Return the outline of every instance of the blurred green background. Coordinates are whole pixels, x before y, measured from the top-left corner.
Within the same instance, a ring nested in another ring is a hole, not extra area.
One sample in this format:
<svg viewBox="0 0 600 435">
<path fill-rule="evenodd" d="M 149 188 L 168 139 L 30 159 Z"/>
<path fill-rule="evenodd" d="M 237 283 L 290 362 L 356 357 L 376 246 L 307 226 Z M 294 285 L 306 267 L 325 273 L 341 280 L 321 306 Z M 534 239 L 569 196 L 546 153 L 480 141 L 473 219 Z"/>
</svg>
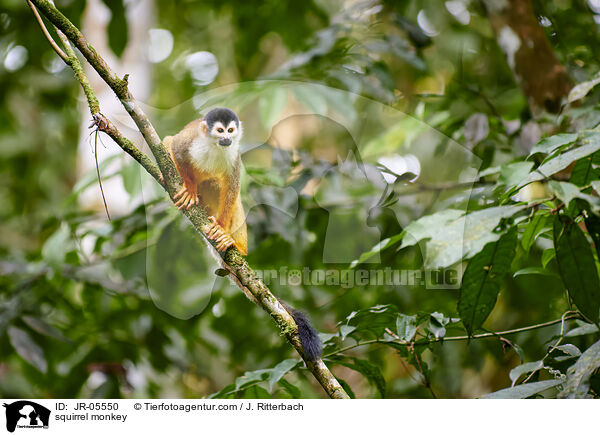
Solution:
<svg viewBox="0 0 600 435">
<path fill-rule="evenodd" d="M 243 192 L 249 230 L 249 263 L 258 270 L 348 270 L 352 262 L 380 241 L 401 233 L 414 219 L 448 209 L 474 210 L 512 200 L 502 196 L 519 175 L 510 173 L 482 181 L 476 173 L 523 159 L 543 137 L 595 128 L 600 121 L 597 94 L 592 90 L 581 105 L 561 106 L 573 84 L 590 80 L 600 68 L 600 2 L 590 0 L 531 1 L 532 10 L 492 11 L 486 2 L 463 0 L 252 2 L 239 1 L 56 0 L 56 5 L 122 73 L 129 73 L 134 94 L 143 102 L 160 135 L 172 134 L 216 104 L 235 109 L 245 125 Z M 0 0 L 0 395 L 4 397 L 127 397 L 326 397 L 301 364 L 269 318 L 226 279 L 213 274 L 218 265 L 157 188 L 109 139 L 90 135 L 88 114 L 77 83 L 46 41 L 24 0 Z M 561 324 L 509 336 L 508 344 L 496 338 L 429 344 L 412 351 L 379 344 L 363 345 L 331 356 L 325 362 L 357 398 L 472 398 L 510 386 L 509 371 L 524 362 L 540 361 Z M 432 288 L 417 281 L 395 285 L 344 285 L 274 280 L 269 285 L 277 296 L 308 313 L 326 343 L 325 354 L 401 329 L 402 314 L 414 317 L 421 337 L 465 335 L 457 312 L 458 288 Z M 546 273 L 511 275 L 504 280 L 496 306 L 480 331 L 497 331 L 558 319 L 570 306 L 555 264 L 546 254 Z M 380 251 L 362 268 L 424 271 L 427 247 L 418 244 Z M 535 63 L 514 55 L 520 45 L 500 30 L 528 14 L 535 25 L 524 30 L 550 44 L 537 47 Z M 530 249 L 517 249 L 512 270 L 542 266 L 544 252 L 552 248 L 551 238 L 540 237 Z M 117 156 L 101 158 L 102 175 L 112 220 L 108 220 L 97 188 L 96 169 L 90 163 L 96 146 Z M 130 137 L 137 138 L 110 94 L 101 101 L 104 112 Z M 433 260 L 426 268 L 462 271 L 464 263 Z M 570 339 L 583 350 L 595 341 L 593 332 Z M 544 197 L 544 185 L 536 185 L 517 200 Z M 569 79 L 553 76 L 548 64 L 565 70 Z M 537 80 L 547 84 L 548 96 L 530 85 Z M 95 73 L 88 72 L 97 90 L 102 91 Z M 459 238 L 455 249 L 467 249 Z"/>
</svg>

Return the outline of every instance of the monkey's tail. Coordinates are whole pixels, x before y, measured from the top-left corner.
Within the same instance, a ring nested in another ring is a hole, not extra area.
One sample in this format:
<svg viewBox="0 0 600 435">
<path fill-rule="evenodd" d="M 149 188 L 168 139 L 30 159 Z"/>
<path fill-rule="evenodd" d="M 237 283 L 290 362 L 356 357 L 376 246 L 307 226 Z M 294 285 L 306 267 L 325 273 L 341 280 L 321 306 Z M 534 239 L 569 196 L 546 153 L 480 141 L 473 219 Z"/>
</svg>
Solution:
<svg viewBox="0 0 600 435">
<path fill-rule="evenodd" d="M 317 332 L 311 324 L 308 316 L 304 313 L 291 307 L 284 302 L 280 300 L 279 301 L 292 317 L 297 325 L 300 340 L 305 354 L 307 358 L 314 361 L 320 358 L 322 351 L 322 345 Z"/>
</svg>

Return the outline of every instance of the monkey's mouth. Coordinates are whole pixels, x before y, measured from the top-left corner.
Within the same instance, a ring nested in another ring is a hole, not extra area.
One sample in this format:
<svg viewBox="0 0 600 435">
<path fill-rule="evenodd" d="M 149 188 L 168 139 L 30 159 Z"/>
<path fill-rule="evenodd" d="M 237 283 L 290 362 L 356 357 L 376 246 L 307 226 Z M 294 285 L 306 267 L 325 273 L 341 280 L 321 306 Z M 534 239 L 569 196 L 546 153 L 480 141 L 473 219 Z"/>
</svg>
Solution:
<svg viewBox="0 0 600 435">
<path fill-rule="evenodd" d="M 233 140 L 229 139 L 221 138 L 223 139 L 219 139 L 218 144 L 221 146 L 230 146 Z"/>
</svg>

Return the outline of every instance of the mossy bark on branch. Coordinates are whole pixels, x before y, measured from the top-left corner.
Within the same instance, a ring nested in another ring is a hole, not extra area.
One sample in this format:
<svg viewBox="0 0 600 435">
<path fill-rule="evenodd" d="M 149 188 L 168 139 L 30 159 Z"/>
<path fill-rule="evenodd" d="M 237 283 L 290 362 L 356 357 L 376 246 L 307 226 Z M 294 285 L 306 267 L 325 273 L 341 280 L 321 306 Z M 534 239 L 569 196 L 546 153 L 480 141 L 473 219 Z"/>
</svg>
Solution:
<svg viewBox="0 0 600 435">
<path fill-rule="evenodd" d="M 64 46 L 67 57 L 66 61 L 73 71 L 77 80 L 80 84 L 86 97 L 91 115 L 98 129 L 111 137 L 118 145 L 141 165 L 158 181 L 161 175 L 159 168 L 127 138 L 121 134 L 118 130 L 105 116 L 100 113 L 100 106 L 99 101 L 80 62 L 67 37 L 59 30 L 56 31 Z"/>
<path fill-rule="evenodd" d="M 165 179 L 167 189 L 172 197 L 181 186 L 181 180 L 159 136 L 129 91 L 126 80 L 122 80 L 116 75 L 79 30 L 53 5 L 48 0 L 30 0 L 40 10 L 45 17 L 64 33 L 67 38 L 74 44 L 90 64 L 115 93 L 139 129 L 153 154 L 160 169 Z"/>
</svg>

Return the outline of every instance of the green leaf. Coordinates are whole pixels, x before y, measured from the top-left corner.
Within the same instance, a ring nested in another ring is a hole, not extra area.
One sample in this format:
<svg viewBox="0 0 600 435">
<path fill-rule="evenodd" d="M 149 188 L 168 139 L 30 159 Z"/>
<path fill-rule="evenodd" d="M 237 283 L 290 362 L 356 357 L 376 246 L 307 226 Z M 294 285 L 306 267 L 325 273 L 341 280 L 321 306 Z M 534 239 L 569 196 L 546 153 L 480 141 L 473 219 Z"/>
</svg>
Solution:
<svg viewBox="0 0 600 435">
<path fill-rule="evenodd" d="M 600 368 L 600 340 L 587 349 L 579 358 L 576 363 L 567 370 L 567 381 L 564 390 L 559 394 L 558 398 L 585 398 L 590 388 L 590 378 L 594 371 Z"/>
<path fill-rule="evenodd" d="M 575 198 L 580 194 L 579 189 L 576 185 L 566 182 L 562 182 L 551 180 L 548 184 L 550 189 L 556 196 L 559 199 L 567 206 L 571 200 Z"/>
<path fill-rule="evenodd" d="M 525 162 L 518 162 L 505 165 L 502 165 L 500 175 L 498 179 L 498 183 L 511 187 L 517 185 L 523 181 L 529 175 L 530 171 L 534 164 L 533 162 L 523 161 Z"/>
<path fill-rule="evenodd" d="M 235 382 L 235 390 L 241 390 L 247 388 L 265 380 L 269 377 L 270 369 L 262 369 L 260 370 L 245 372 L 243 376 L 237 378 Z"/>
<path fill-rule="evenodd" d="M 478 173 L 478 177 L 482 178 L 483 177 L 491 175 L 499 174 L 501 172 L 502 166 L 492 166 L 494 167 L 490 167 L 483 170 Z"/>
<path fill-rule="evenodd" d="M 426 328 L 433 334 L 436 339 L 440 339 L 444 337 L 446 333 L 445 325 L 449 323 L 450 319 L 446 317 L 441 313 L 435 312 L 430 314 L 429 318 L 426 324 Z"/>
<path fill-rule="evenodd" d="M 379 338 L 384 336 L 386 329 L 393 329 L 398 315 L 398 308 L 392 305 L 378 305 L 353 312 L 347 316 L 346 321 L 347 324 L 356 326 L 355 332 L 365 332 L 373 335 Z"/>
<path fill-rule="evenodd" d="M 401 340 L 407 341 L 411 341 L 414 337 L 416 333 L 417 326 L 416 325 L 416 315 L 409 316 L 401 313 L 397 316 L 396 325 L 397 334 Z"/>
<path fill-rule="evenodd" d="M 447 267 L 463 259 L 467 259 L 480 252 L 487 243 L 497 240 L 501 235 L 493 231 L 498 225 L 501 219 L 510 217 L 526 206 L 498 206 L 476 211 L 462 216 L 458 210 L 449 210 L 422 218 L 410 224 L 405 230 L 406 234 L 402 241 L 401 248 L 412 245 L 425 238 L 429 238 L 426 244 L 425 268 L 432 269 Z"/>
<path fill-rule="evenodd" d="M 571 183 L 581 187 L 589 185 L 593 181 L 599 179 L 600 171 L 593 165 L 598 163 L 599 153 L 595 153 L 579 160 L 578 160 L 573 168 L 569 181 Z"/>
<path fill-rule="evenodd" d="M 544 364 L 542 360 L 533 362 L 525 363 L 515 367 L 510 371 L 509 376 L 512 382 L 511 386 L 515 387 L 514 386 L 518 379 L 524 374 L 538 371 L 544 367 Z"/>
<path fill-rule="evenodd" d="M 284 379 L 280 379 L 278 383 L 278 385 L 282 387 L 293 399 L 298 399 L 302 397 L 301 390 L 297 387 L 288 381 Z"/>
<path fill-rule="evenodd" d="M 54 234 L 53 234 L 47 239 L 42 248 L 42 256 L 45 261 L 51 265 L 59 265 L 64 263 L 67 252 L 71 249 L 72 243 L 69 228 L 67 224 L 63 222 Z"/>
<path fill-rule="evenodd" d="M 210 398 L 232 398 L 235 391 L 235 384 L 230 384 L 228 385 L 222 389 L 208 396 Z"/>
<path fill-rule="evenodd" d="M 458 305 L 458 310 L 465 328 L 470 335 L 481 326 L 493 309 L 504 277 L 509 270 L 516 249 L 516 226 L 509 231 L 496 242 L 486 244 L 482 251 L 471 259 L 464 273 Z"/>
<path fill-rule="evenodd" d="M 362 263 L 366 261 L 375 255 L 388 248 L 398 243 L 404 237 L 405 231 L 390 238 L 385 239 L 375 245 L 368 251 L 362 253 L 358 259 L 353 261 L 350 265 L 351 269 Z"/>
<path fill-rule="evenodd" d="M 270 393 L 260 386 L 256 384 L 244 389 L 243 398 L 254 399 L 268 399 L 272 398 Z"/>
<path fill-rule="evenodd" d="M 68 343 L 72 343 L 72 341 L 65 337 L 63 333 L 54 327 L 48 324 L 41 319 L 31 316 L 27 315 L 23 315 L 22 320 L 30 327 L 34 330 L 39 333 L 56 339 Z"/>
<path fill-rule="evenodd" d="M 600 217 L 595 215 L 591 214 L 585 217 L 585 225 L 594 243 L 595 248 L 598 258 L 600 258 Z"/>
<path fill-rule="evenodd" d="M 228 385 L 219 391 L 209 396 L 211 398 L 223 398 L 232 397 L 233 394 L 243 391 L 246 398 L 268 398 L 275 384 L 278 383 L 292 395 L 299 394 L 299 390 L 288 383 L 282 377 L 300 362 L 296 359 L 288 359 L 281 362 L 271 369 L 262 369 L 245 372 L 243 376 L 238 377 L 233 384 Z M 257 384 L 268 380 L 268 392 L 263 388 L 258 386 Z"/>
<path fill-rule="evenodd" d="M 554 242 L 558 267 L 562 280 L 572 299 L 580 311 L 588 318 L 597 323 L 600 318 L 600 281 L 597 273 L 595 261 L 589 243 L 577 224 L 567 218 L 556 215 L 554 222 Z"/>
<path fill-rule="evenodd" d="M 42 348 L 36 344 L 27 332 L 19 328 L 12 326 L 8 327 L 8 336 L 11 344 L 19 356 L 43 373 L 47 373 L 47 363 Z"/>
<path fill-rule="evenodd" d="M 275 384 L 287 373 L 298 364 L 298 359 L 286 359 L 278 364 L 272 369 L 270 370 L 269 375 L 268 381 L 269 387 L 269 392 L 271 392 Z"/>
<path fill-rule="evenodd" d="M 521 187 L 532 182 L 542 180 L 566 168 L 575 161 L 585 157 L 599 150 L 600 148 L 600 134 L 596 132 L 586 132 L 586 134 L 580 134 L 580 137 L 583 136 L 580 140 L 583 145 L 561 154 L 555 157 L 541 165 L 528 176 L 526 180 L 520 183 L 519 187 Z"/>
<path fill-rule="evenodd" d="M 567 182 L 562 182 L 551 180 L 548 184 L 551 191 L 567 206 L 573 199 L 577 198 L 582 199 L 588 203 L 594 212 L 600 211 L 600 199 L 598 198 L 581 192 L 578 186 Z"/>
<path fill-rule="evenodd" d="M 579 321 L 577 321 L 580 326 L 577 327 L 567 332 L 564 336 L 570 337 L 586 335 L 598 333 L 599 329 L 596 325 Z"/>
<path fill-rule="evenodd" d="M 486 395 L 481 398 L 485 399 L 523 399 L 542 392 L 550 388 L 558 386 L 565 381 L 561 379 L 556 379 L 554 380 L 548 380 L 525 384 L 500 390 Z"/>
<path fill-rule="evenodd" d="M 348 325 L 341 325 L 339 329 L 341 339 L 344 340 L 347 336 L 349 334 L 355 330 L 356 330 L 356 326 Z"/>
<path fill-rule="evenodd" d="M 529 156 L 539 153 L 551 154 L 560 147 L 566 145 L 570 144 L 576 141 L 578 137 L 578 134 L 563 133 L 548 137 L 543 139 L 531 149 Z"/>
<path fill-rule="evenodd" d="M 400 249 L 405 247 L 414 245 L 424 239 L 435 239 L 439 233 L 439 229 L 464 215 L 464 212 L 460 210 L 451 209 L 447 209 L 427 216 L 422 217 L 417 220 L 410 223 L 404 232 L 409 237 L 403 237 Z"/>
<path fill-rule="evenodd" d="M 544 268 L 546 268 L 548 264 L 551 260 L 555 258 L 556 254 L 556 253 L 555 249 L 551 248 L 544 250 L 541 261 Z"/>
<path fill-rule="evenodd" d="M 600 74 L 596 74 L 594 78 L 591 80 L 580 83 L 573 87 L 569 93 L 567 100 L 568 100 L 568 103 L 571 103 L 580 99 L 581 99 L 587 95 L 593 87 L 600 83 Z"/>
<path fill-rule="evenodd" d="M 551 216 L 548 212 L 540 211 L 535 214 L 531 220 L 527 225 L 524 230 L 521 240 L 521 245 L 527 254 L 535 241 L 538 236 L 546 229 L 551 226 L 552 220 Z"/>
<path fill-rule="evenodd" d="M 384 378 L 377 366 L 365 360 L 361 360 L 357 358 L 352 358 L 353 363 L 345 361 L 339 361 L 338 363 L 354 370 L 360 373 L 372 384 L 376 387 L 380 394 L 381 398 L 385 398 L 386 394 L 386 383 Z"/>
<path fill-rule="evenodd" d="M 110 48 L 117 57 L 121 57 L 126 47 L 129 38 L 128 29 L 128 25 L 126 17 L 124 4 L 123 0 L 102 0 L 111 11 L 111 18 L 107 29 L 108 41 Z"/>
<path fill-rule="evenodd" d="M 523 363 L 525 359 L 525 357 L 523 349 L 517 344 L 513 342 L 509 343 L 518 355 L 520 359 L 521 363 Z"/>
<path fill-rule="evenodd" d="M 581 355 L 581 351 L 575 345 L 571 344 L 563 344 L 565 345 L 560 345 L 555 347 L 555 349 L 559 350 L 564 353 L 571 356 L 579 356 Z"/>
</svg>

